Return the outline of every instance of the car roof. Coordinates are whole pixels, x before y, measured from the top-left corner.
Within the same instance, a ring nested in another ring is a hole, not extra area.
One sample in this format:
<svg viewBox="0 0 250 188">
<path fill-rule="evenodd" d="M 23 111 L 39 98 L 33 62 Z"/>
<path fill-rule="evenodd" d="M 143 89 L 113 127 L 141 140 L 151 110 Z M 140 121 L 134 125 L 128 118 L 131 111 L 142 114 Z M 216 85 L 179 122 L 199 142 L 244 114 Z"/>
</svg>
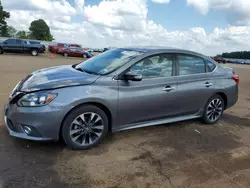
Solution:
<svg viewBox="0 0 250 188">
<path fill-rule="evenodd" d="M 208 58 L 209 57 L 202 54 L 192 51 L 183 49 L 170 47 L 156 46 L 146 46 L 144 47 L 122 47 L 119 49 L 124 49 L 137 51 L 146 53 L 151 52 L 168 52 L 183 53 L 193 55 L 204 57 Z"/>
</svg>

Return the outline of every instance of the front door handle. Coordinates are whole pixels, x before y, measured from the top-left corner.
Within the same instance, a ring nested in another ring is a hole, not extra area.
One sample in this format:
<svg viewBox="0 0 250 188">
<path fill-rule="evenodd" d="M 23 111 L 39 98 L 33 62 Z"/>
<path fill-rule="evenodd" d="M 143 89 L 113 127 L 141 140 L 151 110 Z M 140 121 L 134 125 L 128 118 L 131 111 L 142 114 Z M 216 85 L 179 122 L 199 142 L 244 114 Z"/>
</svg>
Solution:
<svg viewBox="0 0 250 188">
<path fill-rule="evenodd" d="M 165 91 L 169 92 L 176 89 L 175 87 L 167 86 L 162 90 Z"/>
<path fill-rule="evenodd" d="M 205 85 L 205 87 L 209 87 L 213 86 L 213 84 L 209 82 L 206 82 Z"/>
</svg>

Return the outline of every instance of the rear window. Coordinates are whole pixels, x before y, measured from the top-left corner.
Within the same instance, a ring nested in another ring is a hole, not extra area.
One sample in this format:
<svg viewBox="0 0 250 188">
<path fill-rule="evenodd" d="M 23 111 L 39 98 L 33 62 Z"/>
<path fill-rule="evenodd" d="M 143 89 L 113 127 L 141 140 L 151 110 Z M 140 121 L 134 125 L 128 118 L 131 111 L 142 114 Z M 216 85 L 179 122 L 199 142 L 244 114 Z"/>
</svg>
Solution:
<svg viewBox="0 0 250 188">
<path fill-rule="evenodd" d="M 206 66 L 206 72 L 212 72 L 216 67 L 216 65 L 210 61 L 209 60 L 205 60 Z"/>
</svg>

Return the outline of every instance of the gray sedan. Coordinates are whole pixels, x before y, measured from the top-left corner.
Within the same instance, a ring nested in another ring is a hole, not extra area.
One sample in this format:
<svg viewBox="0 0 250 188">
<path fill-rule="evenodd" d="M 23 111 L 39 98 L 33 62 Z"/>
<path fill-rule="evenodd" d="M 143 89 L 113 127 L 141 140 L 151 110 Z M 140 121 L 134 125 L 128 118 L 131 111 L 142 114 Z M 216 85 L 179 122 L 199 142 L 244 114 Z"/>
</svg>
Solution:
<svg viewBox="0 0 250 188">
<path fill-rule="evenodd" d="M 9 98 L 9 102 L 5 107 L 5 124 L 10 134 L 15 137 L 39 141 L 48 140 L 58 140 L 62 138 L 71 149 L 88 149 L 100 143 L 108 133 L 123 130 L 199 118 L 206 124 L 216 123 L 222 115 L 224 110 L 229 108 L 237 102 L 239 78 L 232 69 L 224 67 L 208 57 L 194 52 L 176 49 L 154 48 L 119 48 L 108 51 L 79 64 L 53 67 L 39 70 L 32 73 L 17 84 Z"/>
</svg>

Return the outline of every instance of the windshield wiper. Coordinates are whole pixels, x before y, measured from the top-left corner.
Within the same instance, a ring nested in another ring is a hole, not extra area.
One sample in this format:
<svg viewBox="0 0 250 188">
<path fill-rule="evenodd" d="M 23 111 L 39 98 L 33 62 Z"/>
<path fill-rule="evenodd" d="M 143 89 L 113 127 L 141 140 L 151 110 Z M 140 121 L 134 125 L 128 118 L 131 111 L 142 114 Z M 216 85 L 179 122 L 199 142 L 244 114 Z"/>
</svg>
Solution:
<svg viewBox="0 0 250 188">
<path fill-rule="evenodd" d="M 100 75 L 100 74 L 95 72 L 83 69 L 79 67 L 80 68 L 72 67 L 75 69 L 79 71 L 88 73 L 89 74 Z"/>
</svg>

